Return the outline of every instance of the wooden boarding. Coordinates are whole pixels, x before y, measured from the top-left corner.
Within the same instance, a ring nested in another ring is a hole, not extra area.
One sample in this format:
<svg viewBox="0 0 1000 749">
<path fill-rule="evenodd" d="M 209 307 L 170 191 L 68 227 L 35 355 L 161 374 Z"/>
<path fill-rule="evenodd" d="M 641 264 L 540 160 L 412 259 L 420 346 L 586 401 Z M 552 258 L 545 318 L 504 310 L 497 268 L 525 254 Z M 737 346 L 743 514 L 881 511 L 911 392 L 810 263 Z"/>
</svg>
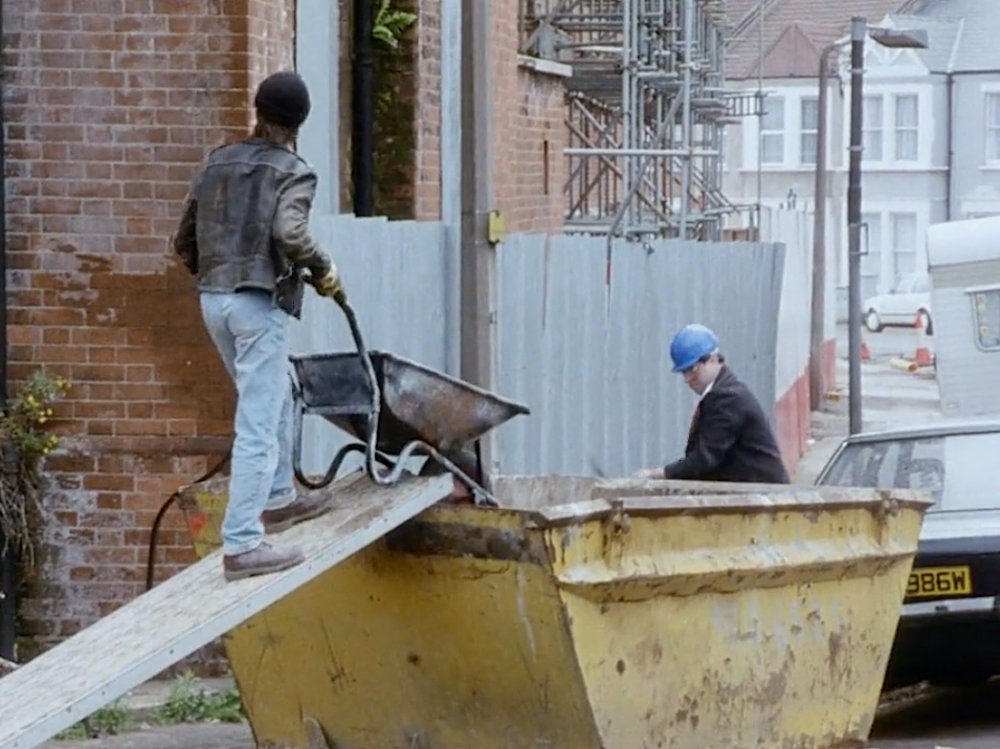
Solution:
<svg viewBox="0 0 1000 749">
<path fill-rule="evenodd" d="M 336 493 L 335 509 L 321 517 L 294 527 L 279 535 L 277 543 L 299 543 L 306 555 L 306 562 L 283 572 L 228 583 L 223 579 L 221 551 L 213 553 L 6 676 L 0 679 L 0 749 L 30 749 L 129 691 L 261 611 L 447 496 L 453 487 L 451 475 L 409 479 L 391 487 L 378 487 L 366 479 L 346 480 L 323 490 Z"/>
</svg>

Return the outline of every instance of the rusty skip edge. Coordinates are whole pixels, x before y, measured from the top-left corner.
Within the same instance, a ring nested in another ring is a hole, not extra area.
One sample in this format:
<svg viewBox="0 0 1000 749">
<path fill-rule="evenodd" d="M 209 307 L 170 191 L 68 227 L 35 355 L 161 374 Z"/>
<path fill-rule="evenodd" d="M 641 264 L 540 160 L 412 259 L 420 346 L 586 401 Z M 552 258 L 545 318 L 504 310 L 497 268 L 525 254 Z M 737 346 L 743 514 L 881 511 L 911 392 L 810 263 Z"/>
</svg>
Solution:
<svg viewBox="0 0 1000 749">
<path fill-rule="evenodd" d="M 866 510 L 879 517 L 893 516 L 906 509 L 924 512 L 934 501 L 923 493 L 907 490 L 838 490 L 834 497 L 805 489 L 800 491 L 778 495 L 770 494 L 717 494 L 663 496 L 620 496 L 616 498 L 592 499 L 533 511 L 535 524 L 541 528 L 553 528 L 624 514 L 634 517 L 709 516 L 740 514 L 775 514 L 783 512 L 799 513 L 808 517 L 817 517 L 820 513 L 853 510 Z"/>
<path fill-rule="evenodd" d="M 514 507 L 489 508 L 470 505 L 437 505 L 386 535 L 387 549 L 407 553 L 458 556 L 546 564 L 549 557 L 541 534 L 529 532 L 567 527 L 603 520 L 620 526 L 627 517 L 705 517 L 745 513 L 758 514 L 797 513 L 814 520 L 823 512 L 864 510 L 883 520 L 906 509 L 923 513 L 933 502 L 925 493 L 915 491 L 766 485 L 626 480 L 593 482 L 588 498 L 539 509 L 521 509 Z M 199 496 L 226 492 L 228 479 L 222 475 L 203 483 L 185 487 L 179 491 L 178 504 L 184 510 L 196 510 Z M 498 523 L 496 514 L 507 515 Z"/>
</svg>

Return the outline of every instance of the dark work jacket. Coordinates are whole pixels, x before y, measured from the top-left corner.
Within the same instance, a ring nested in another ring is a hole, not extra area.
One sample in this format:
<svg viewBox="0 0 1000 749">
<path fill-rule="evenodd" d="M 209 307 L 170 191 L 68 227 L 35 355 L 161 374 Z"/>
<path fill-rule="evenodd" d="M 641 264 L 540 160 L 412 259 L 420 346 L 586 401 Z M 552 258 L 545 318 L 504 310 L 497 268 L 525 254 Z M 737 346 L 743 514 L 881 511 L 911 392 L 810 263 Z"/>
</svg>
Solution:
<svg viewBox="0 0 1000 749">
<path fill-rule="evenodd" d="M 330 261 L 310 235 L 308 227 L 309 216 L 317 184 L 317 177 L 309 165 L 291 149 L 261 138 L 252 138 L 215 149 L 194 181 L 184 206 L 182 218 L 173 240 L 174 249 L 192 274 L 197 274 L 199 291 L 230 292 L 246 288 L 259 289 L 274 293 L 278 305 L 297 317 L 301 311 L 302 289 L 301 269 L 309 269 L 315 279 L 330 271 Z"/>
<path fill-rule="evenodd" d="M 789 483 L 789 478 L 767 418 L 755 396 L 725 365 L 710 390 L 701 400 L 693 417 L 684 458 L 666 466 L 664 472 L 666 479 L 763 483 Z"/>
</svg>

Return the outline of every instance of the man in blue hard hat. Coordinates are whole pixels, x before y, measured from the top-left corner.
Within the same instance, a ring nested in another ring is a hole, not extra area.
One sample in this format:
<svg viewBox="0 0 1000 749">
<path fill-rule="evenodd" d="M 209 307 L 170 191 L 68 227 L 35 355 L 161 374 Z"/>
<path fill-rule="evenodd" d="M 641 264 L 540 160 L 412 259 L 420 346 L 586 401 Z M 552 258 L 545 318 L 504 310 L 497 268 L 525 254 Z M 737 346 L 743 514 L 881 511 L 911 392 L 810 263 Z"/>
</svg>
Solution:
<svg viewBox="0 0 1000 749">
<path fill-rule="evenodd" d="M 768 419 L 755 396 L 726 365 L 715 334 L 703 325 L 689 324 L 677 333 L 669 346 L 674 372 L 682 374 L 686 383 L 700 398 L 693 416 L 684 457 L 661 468 L 642 470 L 639 475 L 648 478 L 788 484 L 789 478 Z"/>
</svg>

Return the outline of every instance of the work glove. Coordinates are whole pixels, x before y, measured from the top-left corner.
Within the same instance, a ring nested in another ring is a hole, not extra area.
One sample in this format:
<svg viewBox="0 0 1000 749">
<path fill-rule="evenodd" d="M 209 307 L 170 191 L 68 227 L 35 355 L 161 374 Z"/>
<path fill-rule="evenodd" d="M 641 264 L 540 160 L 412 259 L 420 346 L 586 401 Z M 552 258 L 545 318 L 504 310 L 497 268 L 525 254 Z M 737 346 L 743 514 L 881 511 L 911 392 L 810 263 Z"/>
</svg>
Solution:
<svg viewBox="0 0 1000 749">
<path fill-rule="evenodd" d="M 328 297 L 340 303 L 346 302 L 346 296 L 337 267 L 333 263 L 326 274 L 319 278 L 314 280 L 313 284 L 316 290 L 320 295 Z"/>
</svg>

